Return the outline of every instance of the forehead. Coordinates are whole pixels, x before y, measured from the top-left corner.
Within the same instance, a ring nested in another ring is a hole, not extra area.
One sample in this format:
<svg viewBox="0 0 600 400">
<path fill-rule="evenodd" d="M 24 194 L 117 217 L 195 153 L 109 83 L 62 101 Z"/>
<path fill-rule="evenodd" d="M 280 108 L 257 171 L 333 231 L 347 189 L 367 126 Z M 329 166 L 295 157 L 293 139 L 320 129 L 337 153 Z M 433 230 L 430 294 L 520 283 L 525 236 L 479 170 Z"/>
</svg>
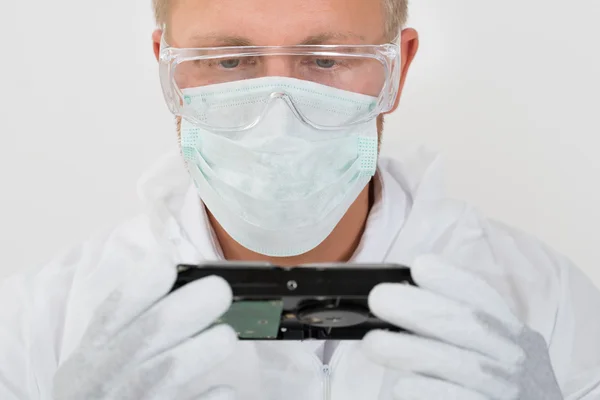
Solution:
<svg viewBox="0 0 600 400">
<path fill-rule="evenodd" d="M 290 45 L 306 43 L 313 44 L 382 44 L 385 36 L 385 15 L 381 0 L 176 0 L 172 2 L 168 23 L 169 29 L 169 40 L 174 47 L 203 47 L 233 45 Z M 228 43 L 232 39 L 240 43 Z"/>
</svg>

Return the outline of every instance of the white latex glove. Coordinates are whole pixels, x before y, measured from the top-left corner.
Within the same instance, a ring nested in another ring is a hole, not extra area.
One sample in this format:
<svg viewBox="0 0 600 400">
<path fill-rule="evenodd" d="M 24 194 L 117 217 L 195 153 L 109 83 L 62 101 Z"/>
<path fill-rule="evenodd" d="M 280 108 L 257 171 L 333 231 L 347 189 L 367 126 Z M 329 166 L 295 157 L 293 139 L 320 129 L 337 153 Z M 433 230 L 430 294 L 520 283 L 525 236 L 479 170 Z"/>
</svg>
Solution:
<svg viewBox="0 0 600 400">
<path fill-rule="evenodd" d="M 418 287 L 399 284 L 381 284 L 372 291 L 369 300 L 371 311 L 380 318 L 415 334 L 372 331 L 362 341 L 363 352 L 373 361 L 388 368 L 401 371 L 393 393 L 394 399 L 410 400 L 414 399 L 507 400 L 559 400 L 563 398 L 555 377 L 544 338 L 527 327 L 515 317 L 498 293 L 481 280 L 432 256 L 423 256 L 411 268 L 412 276 Z"/>
<path fill-rule="evenodd" d="M 228 326 L 222 325 L 205 330 L 229 308 L 232 300 L 231 289 L 222 278 L 211 277 L 191 283 L 165 297 L 176 279 L 175 267 L 163 265 L 149 268 L 132 277 L 120 288 L 111 294 L 95 313 L 79 347 L 59 368 L 54 379 L 54 400 L 114 400 L 183 399 L 222 400 L 234 398 L 232 390 L 226 387 L 219 387 L 204 393 L 184 393 L 184 388 L 194 386 L 185 384 L 198 381 L 231 353 L 237 340 L 237 334 Z"/>
</svg>

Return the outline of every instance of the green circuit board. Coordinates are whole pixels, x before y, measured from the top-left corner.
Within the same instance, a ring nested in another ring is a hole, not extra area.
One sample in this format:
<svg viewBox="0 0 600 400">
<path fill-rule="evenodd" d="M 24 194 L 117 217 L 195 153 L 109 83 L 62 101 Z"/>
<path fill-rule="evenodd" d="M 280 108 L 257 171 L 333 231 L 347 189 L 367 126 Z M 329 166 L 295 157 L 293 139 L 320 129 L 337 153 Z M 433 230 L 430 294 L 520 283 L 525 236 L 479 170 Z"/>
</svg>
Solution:
<svg viewBox="0 0 600 400">
<path fill-rule="evenodd" d="M 230 308 L 217 322 L 230 325 L 237 333 L 239 338 L 244 339 L 274 339 L 278 336 L 283 306 L 283 301 L 278 300 L 272 301 L 246 301 L 234 302 Z"/>
</svg>

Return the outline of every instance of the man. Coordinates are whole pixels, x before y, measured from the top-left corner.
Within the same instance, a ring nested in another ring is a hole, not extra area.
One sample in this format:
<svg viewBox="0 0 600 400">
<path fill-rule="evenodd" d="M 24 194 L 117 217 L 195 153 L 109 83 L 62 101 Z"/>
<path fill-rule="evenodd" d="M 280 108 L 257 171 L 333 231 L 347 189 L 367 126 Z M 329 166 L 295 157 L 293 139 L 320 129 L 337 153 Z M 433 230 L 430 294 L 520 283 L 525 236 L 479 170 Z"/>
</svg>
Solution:
<svg viewBox="0 0 600 400">
<path fill-rule="evenodd" d="M 409 68 L 418 48 L 418 33 L 404 27 L 407 10 L 406 0 L 154 0 L 159 29 L 152 36 L 167 105 L 177 117 L 182 152 L 165 158 L 143 180 L 139 191 L 147 212 L 104 236 L 92 239 L 43 269 L 6 280 L 0 290 L 0 399 L 8 399 L 413 399 L 600 399 L 600 294 L 575 266 L 531 237 L 483 218 L 464 203 L 446 199 L 439 189 L 439 163 L 425 154 L 376 162 L 385 114 L 396 110 Z M 370 295 L 370 309 L 382 319 L 412 331 L 408 334 L 372 331 L 360 342 L 239 342 L 231 327 L 214 324 L 232 302 L 228 285 L 217 277 L 197 281 L 169 295 L 178 263 L 224 260 L 269 261 L 283 266 L 317 262 L 391 262 L 409 265 L 418 287 L 380 284 Z"/>
</svg>

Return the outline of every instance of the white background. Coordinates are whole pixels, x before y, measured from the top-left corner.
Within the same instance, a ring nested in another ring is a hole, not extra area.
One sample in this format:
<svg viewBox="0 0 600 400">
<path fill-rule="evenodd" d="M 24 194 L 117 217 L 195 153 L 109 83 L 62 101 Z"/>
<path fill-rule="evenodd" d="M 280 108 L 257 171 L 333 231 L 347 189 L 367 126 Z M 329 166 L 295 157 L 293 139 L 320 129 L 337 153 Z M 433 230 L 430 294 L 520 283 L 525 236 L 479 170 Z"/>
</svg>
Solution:
<svg viewBox="0 0 600 400">
<path fill-rule="evenodd" d="M 409 144 L 422 143 L 443 152 L 447 160 L 448 187 L 452 195 L 469 200 L 491 216 L 530 231 L 570 256 L 599 284 L 600 170 L 600 118 L 600 3 L 596 0 L 486 0 L 413 0 L 411 24 L 421 32 L 422 45 L 405 90 L 402 107 L 386 124 L 384 152 L 390 156 Z M 134 184 L 141 172 L 168 148 L 176 146 L 173 121 L 162 101 L 150 37 L 153 27 L 150 0 L 121 1 L 33 0 L 3 2 L 1 7 L 0 96 L 0 277 L 49 259 L 60 250 L 139 211 Z"/>
</svg>

